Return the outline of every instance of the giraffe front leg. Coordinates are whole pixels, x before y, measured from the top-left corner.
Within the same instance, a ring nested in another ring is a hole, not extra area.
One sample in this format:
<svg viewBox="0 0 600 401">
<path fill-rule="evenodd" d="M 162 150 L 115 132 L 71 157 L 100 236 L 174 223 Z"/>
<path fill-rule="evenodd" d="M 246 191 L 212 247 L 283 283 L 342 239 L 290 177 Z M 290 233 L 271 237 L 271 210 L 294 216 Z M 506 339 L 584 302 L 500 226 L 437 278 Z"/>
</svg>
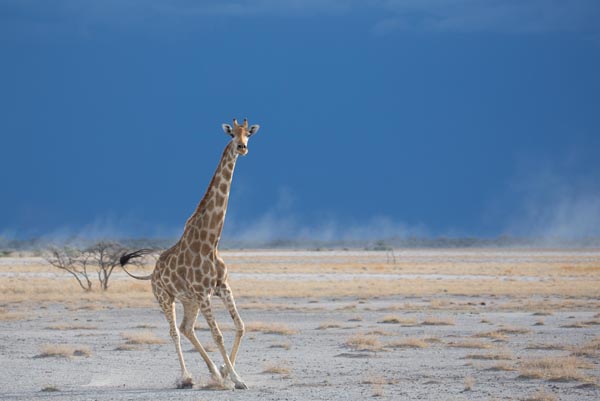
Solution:
<svg viewBox="0 0 600 401">
<path fill-rule="evenodd" d="M 231 379 L 234 383 L 236 389 L 248 389 L 247 385 L 243 382 L 235 370 L 233 365 L 225 348 L 222 334 L 214 317 L 211 306 L 210 299 L 204 299 L 201 304 L 201 311 L 209 326 L 215 342 L 222 356 Z"/>
<path fill-rule="evenodd" d="M 239 315 L 231 289 L 227 283 L 220 288 L 220 296 L 225 306 L 233 320 L 236 328 L 236 335 L 231 349 L 230 360 L 233 366 L 235 367 L 235 363 L 241 341 L 245 331 L 245 326 Z M 225 377 L 227 376 L 228 372 L 227 366 L 223 364 L 220 369 L 221 374 Z"/>
<path fill-rule="evenodd" d="M 207 366 L 211 374 L 213 381 L 219 385 L 223 385 L 223 377 L 212 360 L 203 347 L 197 337 L 194 330 L 194 324 L 196 320 L 199 309 L 199 305 L 192 303 L 183 303 L 184 309 L 184 317 L 179 330 L 188 338 L 195 348 L 201 355 Z"/>
</svg>

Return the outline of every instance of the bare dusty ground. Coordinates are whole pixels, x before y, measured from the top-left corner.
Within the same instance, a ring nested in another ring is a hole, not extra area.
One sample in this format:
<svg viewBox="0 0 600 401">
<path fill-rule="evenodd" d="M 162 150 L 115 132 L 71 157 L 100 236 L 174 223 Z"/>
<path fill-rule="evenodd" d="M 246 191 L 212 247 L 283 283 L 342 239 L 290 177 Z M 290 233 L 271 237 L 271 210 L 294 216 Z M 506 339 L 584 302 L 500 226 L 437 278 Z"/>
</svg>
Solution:
<svg viewBox="0 0 600 401">
<path fill-rule="evenodd" d="M 376 398 L 394 400 L 600 400 L 600 250 L 471 249 L 467 250 L 396 250 L 392 252 L 343 251 L 231 251 L 222 253 L 231 270 L 230 280 L 247 329 L 236 367 L 249 390 L 217 389 L 211 385 L 205 364 L 187 340 L 182 339 L 184 355 L 196 382 L 194 389 L 176 390 L 179 366 L 165 320 L 155 304 L 147 282 L 134 281 L 118 271 L 112 279 L 112 287 L 106 292 L 83 293 L 72 278 L 44 263 L 42 259 L 30 257 L 0 258 L 0 400 L 50 399 L 55 400 L 339 400 Z M 222 361 L 201 318 L 197 324 L 199 337 L 217 364 Z M 216 298 L 215 308 L 229 348 L 233 338 L 233 325 Z"/>
</svg>

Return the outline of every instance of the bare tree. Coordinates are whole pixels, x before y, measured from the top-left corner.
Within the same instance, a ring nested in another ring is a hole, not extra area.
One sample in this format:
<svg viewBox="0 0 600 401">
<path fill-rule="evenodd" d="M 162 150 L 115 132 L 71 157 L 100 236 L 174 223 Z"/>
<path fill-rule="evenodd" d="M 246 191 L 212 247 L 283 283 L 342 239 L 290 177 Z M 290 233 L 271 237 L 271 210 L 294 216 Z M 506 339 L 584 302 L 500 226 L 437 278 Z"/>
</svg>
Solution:
<svg viewBox="0 0 600 401">
<path fill-rule="evenodd" d="M 103 290 L 107 290 L 109 286 L 109 280 L 116 266 L 119 266 L 119 259 L 125 251 L 125 248 L 117 242 L 107 241 L 101 241 L 86 249 L 86 251 L 90 256 L 90 258 L 97 267 L 97 272 L 100 285 Z"/>
<path fill-rule="evenodd" d="M 83 252 L 78 249 L 66 246 L 61 248 L 54 247 L 50 248 L 44 256 L 47 262 L 54 266 L 71 274 L 77 281 L 81 288 L 85 291 L 91 291 L 93 285 L 89 277 L 88 268 L 90 260 L 90 256 L 87 252 Z"/>
</svg>

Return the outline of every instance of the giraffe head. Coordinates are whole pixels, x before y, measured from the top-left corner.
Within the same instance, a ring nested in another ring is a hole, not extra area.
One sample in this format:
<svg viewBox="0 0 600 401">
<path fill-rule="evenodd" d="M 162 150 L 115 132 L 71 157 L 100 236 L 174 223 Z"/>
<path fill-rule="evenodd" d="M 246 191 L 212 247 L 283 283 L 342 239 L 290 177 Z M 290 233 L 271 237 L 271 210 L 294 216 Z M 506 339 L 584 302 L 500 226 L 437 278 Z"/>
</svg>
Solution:
<svg viewBox="0 0 600 401">
<path fill-rule="evenodd" d="M 223 129 L 225 133 L 231 136 L 234 143 L 233 149 L 240 155 L 246 155 L 248 152 L 247 142 L 248 144 L 248 138 L 254 134 L 259 131 L 260 125 L 253 125 L 248 128 L 248 123 L 247 119 L 244 119 L 243 124 L 239 125 L 236 119 L 233 119 L 233 127 L 228 124 L 222 124 Z"/>
</svg>

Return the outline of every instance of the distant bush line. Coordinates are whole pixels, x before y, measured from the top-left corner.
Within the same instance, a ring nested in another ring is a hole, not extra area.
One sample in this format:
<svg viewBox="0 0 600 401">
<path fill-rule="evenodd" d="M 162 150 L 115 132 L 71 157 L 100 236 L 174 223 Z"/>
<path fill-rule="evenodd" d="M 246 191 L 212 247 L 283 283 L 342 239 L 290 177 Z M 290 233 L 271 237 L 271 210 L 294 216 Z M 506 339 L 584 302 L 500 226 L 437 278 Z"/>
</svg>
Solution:
<svg viewBox="0 0 600 401">
<path fill-rule="evenodd" d="M 600 238 L 582 238 L 578 239 L 522 237 L 504 235 L 492 238 L 472 237 L 399 237 L 364 239 L 353 239 L 319 240 L 307 238 L 285 239 L 285 238 L 264 241 L 250 240 L 222 239 L 220 249 L 300 249 L 317 251 L 331 249 L 356 249 L 378 251 L 385 251 L 396 248 L 470 248 L 493 247 L 544 247 L 583 248 L 600 247 Z M 78 238 L 72 238 L 56 240 L 47 238 L 11 239 L 0 237 L 0 257 L 10 256 L 15 253 L 26 251 L 41 256 L 45 250 L 53 246 L 68 246 L 80 249 L 86 249 L 101 241 L 117 243 L 124 249 L 138 249 L 143 248 L 166 249 L 176 242 L 177 238 L 108 238 L 91 240 Z"/>
</svg>

